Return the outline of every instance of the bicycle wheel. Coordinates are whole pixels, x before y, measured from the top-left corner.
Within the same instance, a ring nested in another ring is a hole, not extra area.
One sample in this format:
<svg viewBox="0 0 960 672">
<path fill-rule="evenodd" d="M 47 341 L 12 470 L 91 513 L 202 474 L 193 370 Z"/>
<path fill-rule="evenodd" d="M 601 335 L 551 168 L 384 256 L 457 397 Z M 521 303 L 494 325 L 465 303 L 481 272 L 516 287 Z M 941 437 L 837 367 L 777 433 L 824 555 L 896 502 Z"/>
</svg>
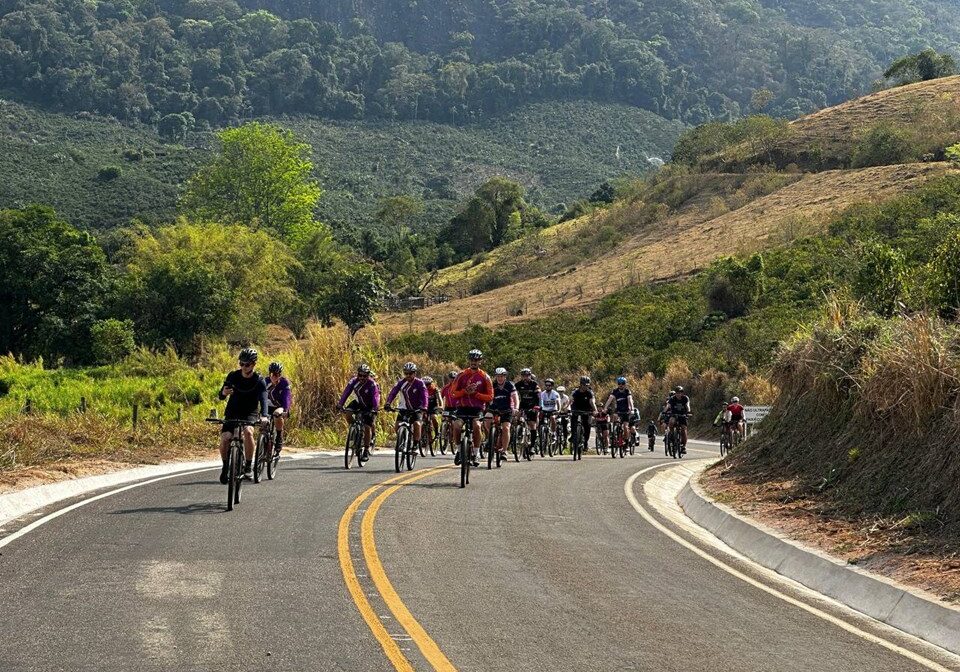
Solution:
<svg viewBox="0 0 960 672">
<path fill-rule="evenodd" d="M 268 458 L 266 463 L 267 477 L 268 480 L 274 480 L 276 476 L 280 457 L 276 455 L 274 449 L 275 443 L 270 440 L 268 447 Z"/>
<path fill-rule="evenodd" d="M 611 429 L 610 436 L 610 447 L 611 457 L 616 460 L 617 450 L 617 446 L 619 439 L 619 425 L 616 424 L 615 423 Z"/>
<path fill-rule="evenodd" d="M 243 469 L 244 455 L 243 444 L 241 440 L 236 439 L 232 447 L 233 455 L 232 459 L 233 465 L 231 476 L 231 480 L 235 483 L 233 490 L 233 506 L 239 504 L 241 499 L 241 490 L 243 479 Z"/>
<path fill-rule="evenodd" d="M 346 441 L 344 457 L 344 463 L 345 469 L 350 469 L 355 455 L 355 444 L 359 438 L 359 429 L 356 424 L 351 424 L 348 433 Z"/>
<path fill-rule="evenodd" d="M 398 428 L 395 449 L 395 469 L 397 473 L 401 472 L 404 464 L 405 453 L 409 436 L 409 429 L 404 425 L 402 425 Z"/>
<path fill-rule="evenodd" d="M 720 446 L 720 453 L 721 457 L 725 456 L 727 449 L 727 435 L 725 431 L 721 433 Z"/>
<path fill-rule="evenodd" d="M 430 456 L 433 457 L 436 455 L 436 450 L 438 441 L 438 437 L 434 431 L 429 419 L 428 420 L 428 424 L 424 426 L 429 428 L 427 436 L 427 442 L 429 450 Z"/>
<path fill-rule="evenodd" d="M 466 441 L 462 440 L 458 449 L 460 458 L 460 487 L 464 489 L 468 482 L 469 464 L 469 459 Z"/>
<path fill-rule="evenodd" d="M 268 434 L 261 432 L 258 438 L 255 453 L 255 458 L 253 472 L 253 479 L 254 483 L 260 483 L 266 465 L 268 450 L 270 450 Z"/>
<path fill-rule="evenodd" d="M 449 423 L 445 420 L 443 420 L 440 425 L 439 436 L 439 448 L 441 455 L 445 455 L 447 451 L 449 440 Z"/>
<path fill-rule="evenodd" d="M 494 453 L 496 452 L 498 427 L 494 427 L 488 436 L 487 449 L 487 466 L 488 470 L 492 469 L 494 460 Z"/>
<path fill-rule="evenodd" d="M 411 443 L 408 447 L 406 454 L 406 465 L 407 471 L 412 471 L 415 465 L 418 456 L 418 452 L 415 448 Z M 422 439 L 421 441 L 421 447 L 422 445 Z"/>
<path fill-rule="evenodd" d="M 578 424 L 577 428 L 573 432 L 572 454 L 574 460 L 578 459 L 577 455 L 580 445 L 582 438 L 582 429 Z"/>
<path fill-rule="evenodd" d="M 634 437 L 632 437 L 629 446 L 629 453 L 631 456 L 635 455 L 636 446 L 638 441 L 638 438 Z"/>
<path fill-rule="evenodd" d="M 235 462 L 236 458 L 234 447 L 234 442 L 232 439 L 228 451 L 228 457 L 227 472 L 228 476 L 227 489 L 227 511 L 232 511 L 234 507 L 234 498 L 237 481 L 235 476 L 237 469 Z"/>
</svg>

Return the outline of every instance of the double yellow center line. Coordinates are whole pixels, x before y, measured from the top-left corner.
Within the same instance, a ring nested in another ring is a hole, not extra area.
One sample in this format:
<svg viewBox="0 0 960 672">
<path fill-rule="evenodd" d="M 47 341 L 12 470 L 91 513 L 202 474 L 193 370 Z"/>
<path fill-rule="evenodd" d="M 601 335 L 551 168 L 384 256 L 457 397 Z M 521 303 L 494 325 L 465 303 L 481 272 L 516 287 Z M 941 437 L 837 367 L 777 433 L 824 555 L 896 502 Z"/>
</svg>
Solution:
<svg viewBox="0 0 960 672">
<path fill-rule="evenodd" d="M 363 515 L 360 526 L 363 557 L 377 591 L 395 618 L 418 647 L 426 660 L 439 672 L 455 672 L 456 669 L 412 614 L 400 598 L 387 576 L 378 554 L 375 543 L 374 525 L 377 514 L 386 499 L 404 486 L 450 468 L 445 466 L 393 477 L 368 488 L 350 504 L 340 520 L 338 531 L 338 553 L 343 576 L 352 598 L 365 621 L 396 670 L 404 672 L 413 672 L 413 667 L 372 607 L 359 581 L 350 548 L 349 537 L 352 522 L 360 506 L 381 488 L 385 488 L 373 501 Z"/>
</svg>

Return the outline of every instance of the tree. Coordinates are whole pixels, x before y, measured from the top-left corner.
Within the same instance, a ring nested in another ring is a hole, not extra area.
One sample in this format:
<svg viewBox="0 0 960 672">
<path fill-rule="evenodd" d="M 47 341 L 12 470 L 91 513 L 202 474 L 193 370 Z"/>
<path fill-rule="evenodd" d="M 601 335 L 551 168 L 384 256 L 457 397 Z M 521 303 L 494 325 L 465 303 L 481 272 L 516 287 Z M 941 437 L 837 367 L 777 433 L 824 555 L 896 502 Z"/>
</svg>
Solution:
<svg viewBox="0 0 960 672">
<path fill-rule="evenodd" d="M 172 113 L 162 117 L 158 123 L 157 132 L 163 140 L 170 143 L 183 142 L 186 138 L 187 132 L 193 127 L 193 120 L 191 115 L 180 113 Z"/>
<path fill-rule="evenodd" d="M 320 317 L 328 326 L 335 319 L 342 321 L 350 331 L 351 337 L 363 327 L 373 323 L 376 311 L 380 309 L 385 293 L 384 283 L 369 266 L 359 266 L 342 274 L 335 283 L 333 290 L 323 303 Z"/>
<path fill-rule="evenodd" d="M 522 213 L 526 206 L 524 199 L 524 188 L 519 184 L 504 177 L 496 176 L 489 179 L 476 190 L 476 197 L 486 202 L 492 210 L 494 217 L 491 232 L 491 244 L 495 247 L 509 241 L 509 237 L 511 218 L 514 212 Z"/>
<path fill-rule="evenodd" d="M 891 317 L 896 311 L 900 299 L 904 296 L 907 282 L 907 273 L 905 257 L 902 252 L 882 243 L 875 242 L 864 245 L 859 255 L 859 264 L 853 282 L 853 289 L 855 296 L 871 309 L 885 317 Z"/>
<path fill-rule="evenodd" d="M 916 54 L 906 55 L 894 61 L 882 75 L 887 80 L 893 80 L 896 86 L 945 77 L 957 74 L 957 64 L 954 58 L 949 54 L 941 54 L 932 49 L 926 49 Z"/>
<path fill-rule="evenodd" d="M 724 313 L 729 319 L 744 315 L 763 290 L 765 282 L 763 257 L 756 253 L 744 262 L 732 257 L 724 257 L 713 263 L 707 270 L 704 294 L 711 311 Z"/>
<path fill-rule="evenodd" d="M 194 224 L 182 219 L 175 225 L 162 227 L 154 233 L 148 233 L 133 241 L 134 248 L 127 253 L 127 283 L 125 289 L 128 311 L 134 318 L 139 333 L 151 344 L 158 346 L 169 340 L 181 351 L 191 351 L 198 337 L 234 335 L 250 338 L 266 322 L 283 321 L 297 303 L 292 278 L 298 264 L 287 247 L 263 231 L 253 231 L 244 226 L 210 223 Z"/>
<path fill-rule="evenodd" d="M 92 352 L 94 361 L 99 364 L 111 364 L 119 361 L 134 351 L 135 345 L 134 323 L 130 320 L 120 320 L 113 317 L 93 323 L 90 331 Z"/>
<path fill-rule="evenodd" d="M 608 204 L 613 203 L 616 197 L 616 188 L 608 181 L 604 181 L 599 187 L 589 198 L 589 203 L 604 203 Z"/>
<path fill-rule="evenodd" d="M 0 323 L 0 352 L 53 359 L 64 357 L 71 361 L 80 362 L 90 361 L 90 329 L 100 314 L 104 300 L 111 290 L 105 254 L 89 235 L 58 219 L 52 209 L 34 206 L 24 210 L 0 210 L 0 303 L 3 307 L 3 319 Z"/>
<path fill-rule="evenodd" d="M 751 96 L 750 107 L 755 113 L 759 113 L 766 109 L 775 98 L 775 95 L 772 91 L 765 87 L 761 87 L 753 92 Z"/>
<path fill-rule="evenodd" d="M 198 219 L 215 221 L 225 224 L 244 224 L 254 228 L 264 228 L 284 237 L 294 235 L 298 227 L 311 227 L 316 206 L 323 192 L 312 176 L 311 147 L 297 140 L 292 132 L 272 124 L 252 122 L 239 127 L 224 130 L 219 133 L 221 146 L 219 154 L 189 181 L 182 205 L 186 211 Z"/>
<path fill-rule="evenodd" d="M 397 195 L 382 199 L 376 214 L 377 218 L 384 227 L 394 232 L 395 241 L 398 246 L 402 246 L 406 244 L 413 228 L 417 217 L 423 214 L 424 210 L 423 201 L 407 195 Z"/>
</svg>

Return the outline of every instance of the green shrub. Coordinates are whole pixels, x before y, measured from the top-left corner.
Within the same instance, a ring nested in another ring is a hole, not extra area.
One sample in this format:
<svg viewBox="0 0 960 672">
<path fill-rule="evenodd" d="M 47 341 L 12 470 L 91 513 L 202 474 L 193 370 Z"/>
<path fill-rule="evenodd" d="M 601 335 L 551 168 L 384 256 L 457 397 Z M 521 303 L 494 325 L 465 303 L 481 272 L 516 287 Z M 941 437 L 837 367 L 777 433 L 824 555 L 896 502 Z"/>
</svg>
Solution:
<svg viewBox="0 0 960 672">
<path fill-rule="evenodd" d="M 139 150 L 134 150 L 128 149 L 123 151 L 123 158 L 128 161 L 134 162 L 141 161 L 144 157 L 143 151 Z"/>
<path fill-rule="evenodd" d="M 105 166 L 99 169 L 97 177 L 101 181 L 106 182 L 114 180 L 118 178 L 122 175 L 122 167 L 114 165 L 108 165 L 110 166 Z"/>
<path fill-rule="evenodd" d="M 120 361 L 132 353 L 135 348 L 134 325 L 130 319 L 122 320 L 112 318 L 98 321 L 93 324 L 90 331 L 91 339 L 91 346 L 95 361 L 100 364 L 110 364 Z"/>
<path fill-rule="evenodd" d="M 860 139 L 851 157 L 851 166 L 857 168 L 905 163 L 916 156 L 914 145 L 908 133 L 904 130 L 883 122 L 873 127 Z"/>
<path fill-rule="evenodd" d="M 872 310 L 886 317 L 893 315 L 897 308 L 899 302 L 905 293 L 907 278 L 906 264 L 903 253 L 883 243 L 872 243 L 864 246 L 859 256 L 860 262 L 853 281 L 853 294 Z"/>
<path fill-rule="evenodd" d="M 945 153 L 945 158 L 952 163 L 957 167 L 960 167 L 960 143 L 959 143 L 946 148 Z"/>
</svg>

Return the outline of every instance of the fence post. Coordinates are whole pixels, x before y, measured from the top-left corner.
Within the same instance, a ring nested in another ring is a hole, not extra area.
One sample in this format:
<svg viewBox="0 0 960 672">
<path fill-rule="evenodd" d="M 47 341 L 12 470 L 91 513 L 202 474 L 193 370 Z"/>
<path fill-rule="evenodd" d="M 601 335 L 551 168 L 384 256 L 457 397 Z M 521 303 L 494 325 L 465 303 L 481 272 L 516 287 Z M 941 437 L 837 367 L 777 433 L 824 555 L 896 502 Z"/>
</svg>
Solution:
<svg viewBox="0 0 960 672">
<path fill-rule="evenodd" d="M 28 415 L 32 413 L 32 401 L 29 397 L 28 399 L 27 397 L 24 408 L 24 413 Z"/>
<path fill-rule="evenodd" d="M 176 422 L 179 423 L 182 421 L 182 407 L 178 406 L 176 412 Z"/>
<path fill-rule="evenodd" d="M 80 402 L 80 412 L 82 413 L 86 413 L 87 407 L 86 401 L 85 397 L 81 397 Z"/>
<path fill-rule="evenodd" d="M 139 405 L 135 403 L 132 410 L 132 425 L 134 430 L 137 430 L 139 411 Z"/>
</svg>

